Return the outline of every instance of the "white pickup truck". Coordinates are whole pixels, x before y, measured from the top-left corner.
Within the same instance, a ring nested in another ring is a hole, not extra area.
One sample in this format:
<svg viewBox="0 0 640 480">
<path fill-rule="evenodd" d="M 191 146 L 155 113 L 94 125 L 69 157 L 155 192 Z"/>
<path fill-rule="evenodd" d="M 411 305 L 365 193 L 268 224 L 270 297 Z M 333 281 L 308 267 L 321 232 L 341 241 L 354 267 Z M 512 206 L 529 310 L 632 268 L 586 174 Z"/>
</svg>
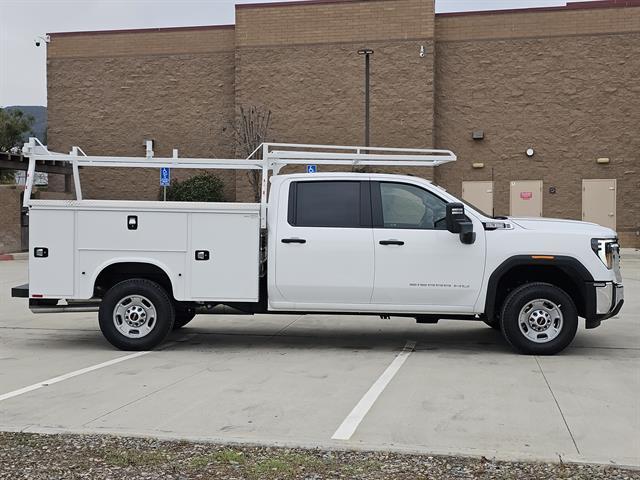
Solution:
<svg viewBox="0 0 640 480">
<path fill-rule="evenodd" d="M 29 284 L 13 288 L 13 296 L 28 297 L 32 312 L 98 311 L 100 328 L 109 342 L 123 350 L 148 350 L 163 342 L 171 330 L 186 325 L 197 313 L 324 313 L 414 317 L 419 323 L 435 323 L 440 319 L 480 320 L 501 331 L 510 345 L 519 352 L 538 355 L 558 353 L 572 342 L 582 316 L 589 330 L 621 311 L 623 297 L 616 232 L 585 222 L 539 218 L 491 218 L 420 177 L 373 173 L 320 173 L 279 175 L 283 165 L 436 166 L 456 159 L 454 153 L 443 150 L 393 149 L 279 144 L 263 144 L 261 160 L 179 159 L 176 150 L 172 158 L 155 158 L 149 145 L 146 157 L 86 157 L 77 146 L 67 155 L 51 153 L 32 139 L 23 151 L 30 159 L 24 205 L 30 209 Z M 78 168 L 91 166 L 262 169 L 262 203 L 201 203 L 82 200 Z M 36 161 L 65 159 L 73 164 L 77 200 L 36 200 L 30 199 Z"/>
</svg>

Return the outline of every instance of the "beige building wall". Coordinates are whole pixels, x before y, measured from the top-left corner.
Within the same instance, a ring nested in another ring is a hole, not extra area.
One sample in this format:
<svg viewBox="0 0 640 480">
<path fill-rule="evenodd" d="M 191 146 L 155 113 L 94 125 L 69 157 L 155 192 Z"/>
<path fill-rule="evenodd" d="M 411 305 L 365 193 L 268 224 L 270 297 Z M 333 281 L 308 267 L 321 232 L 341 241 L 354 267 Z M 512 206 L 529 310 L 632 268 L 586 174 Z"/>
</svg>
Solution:
<svg viewBox="0 0 640 480">
<path fill-rule="evenodd" d="M 458 162 L 437 169 L 436 180 L 455 195 L 461 195 L 461 181 L 494 179 L 494 202 L 496 215 L 509 215 L 509 181 L 543 179 L 543 216 L 581 219 L 582 179 L 615 177 L 618 181 L 618 230 L 624 246 L 640 245 L 640 137 L 634 125 L 640 124 L 640 7 L 632 7 L 480 14 L 436 16 L 436 92 L 435 115 L 436 146 L 451 148 L 458 154 Z M 472 140 L 472 130 L 484 130 L 485 140 Z M 610 158 L 610 164 L 595 163 L 600 156 Z M 472 163 L 484 163 L 484 169 L 473 169 Z M 530 158 L 524 153 L 531 147 L 536 153 Z"/>
<path fill-rule="evenodd" d="M 236 106 L 257 105 L 272 111 L 271 140 L 282 142 L 357 145 L 364 145 L 364 85 L 365 59 L 356 52 L 365 47 L 374 50 L 371 61 L 371 144 L 377 146 L 430 146 L 433 141 L 433 41 L 434 7 L 433 0 L 365 0 L 348 2 L 277 5 L 237 6 L 236 14 Z M 250 199 L 250 190 L 243 174 L 238 174 L 238 199 Z M 430 177 L 433 172 L 422 169 L 415 173 Z M 423 58 L 419 55 L 421 45 L 430 53 Z"/>
<path fill-rule="evenodd" d="M 48 49 L 48 81 L 49 147 L 57 151 L 68 151 L 73 144 L 82 147 L 88 155 L 144 155 L 144 139 L 154 139 L 156 156 L 171 156 L 173 147 L 179 149 L 180 156 L 203 156 L 234 157 L 234 30 L 231 26 L 121 32 L 54 34 Z M 92 168 L 82 170 L 83 195 L 88 198 L 157 199 L 159 194 L 159 173 L 157 169 L 148 170 L 100 169 Z M 226 187 L 226 197 L 232 201 L 235 197 L 235 177 L 233 172 L 220 172 Z M 173 171 L 173 178 L 181 178 L 190 173 Z"/>
<path fill-rule="evenodd" d="M 0 185 L 0 254 L 6 253 L 19 252 L 21 249 L 21 227 L 20 216 L 21 196 L 22 190 L 20 187 L 5 185 Z"/>
<path fill-rule="evenodd" d="M 518 12 L 435 15 L 433 0 L 349 0 L 285 4 L 239 5 L 236 10 L 236 26 L 188 28 L 124 32 L 53 34 L 48 53 L 49 141 L 54 150 L 65 150 L 76 143 L 92 154 L 143 155 L 143 139 L 155 138 L 157 155 L 170 155 L 172 148 L 179 148 L 181 155 L 235 157 L 234 127 L 241 107 L 253 105 L 272 110 L 270 141 L 309 143 L 362 144 L 364 135 L 364 59 L 355 52 L 364 47 L 375 49 L 371 64 L 371 145 L 451 148 L 458 154 L 459 162 L 432 170 L 402 170 L 433 179 L 458 196 L 464 181 L 494 181 L 495 214 L 509 214 L 509 184 L 513 180 L 543 179 L 543 215 L 581 219 L 582 179 L 617 178 L 618 200 L 617 227 L 625 246 L 640 245 L 640 137 L 635 126 L 640 124 L 640 7 L 609 7 L 600 3 L 565 9 L 552 8 Z M 91 198 L 157 198 L 159 172 L 83 170 L 84 193 Z M 228 199 L 246 200 L 252 196 L 244 173 L 222 172 Z M 471 139 L 472 130 L 484 130 L 485 138 L 477 142 Z M 525 156 L 527 147 L 536 150 L 532 158 Z M 601 157 L 609 158 L 609 164 L 595 163 Z M 473 169 L 472 163 L 483 163 L 485 168 Z M 423 45 L 427 56 L 418 55 Z"/>
</svg>

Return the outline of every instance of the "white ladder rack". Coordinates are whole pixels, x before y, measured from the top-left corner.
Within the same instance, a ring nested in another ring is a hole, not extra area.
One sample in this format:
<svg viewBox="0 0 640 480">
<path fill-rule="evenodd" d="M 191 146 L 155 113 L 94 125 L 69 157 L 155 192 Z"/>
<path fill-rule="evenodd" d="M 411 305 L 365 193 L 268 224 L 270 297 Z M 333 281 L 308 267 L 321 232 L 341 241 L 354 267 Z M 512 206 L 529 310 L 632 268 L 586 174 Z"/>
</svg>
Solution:
<svg viewBox="0 0 640 480">
<path fill-rule="evenodd" d="M 22 155 L 29 158 L 23 206 L 30 206 L 36 162 L 41 161 L 65 161 L 71 163 L 77 200 L 82 200 L 82 194 L 78 167 L 155 168 L 213 169 L 248 170 L 262 170 L 261 204 L 263 228 L 266 221 L 267 186 L 269 174 L 277 175 L 285 165 L 305 165 L 392 166 L 433 167 L 455 161 L 457 156 L 449 150 L 325 145 L 277 143 L 263 143 L 246 159 L 182 158 L 178 157 L 178 150 L 174 148 L 172 157 L 163 158 L 154 156 L 152 141 L 146 141 L 146 157 L 89 156 L 79 147 L 73 147 L 68 154 L 51 152 L 36 137 L 32 137 L 24 144 Z M 252 159 L 261 150 L 262 159 Z"/>
</svg>

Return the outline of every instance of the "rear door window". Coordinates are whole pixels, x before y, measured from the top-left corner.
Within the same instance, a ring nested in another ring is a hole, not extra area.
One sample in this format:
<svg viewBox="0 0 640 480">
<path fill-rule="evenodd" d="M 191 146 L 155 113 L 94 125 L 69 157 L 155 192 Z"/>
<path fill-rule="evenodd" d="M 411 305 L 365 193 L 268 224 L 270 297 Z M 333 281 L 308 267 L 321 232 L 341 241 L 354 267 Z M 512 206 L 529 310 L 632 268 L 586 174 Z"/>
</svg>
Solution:
<svg viewBox="0 0 640 480">
<path fill-rule="evenodd" d="M 288 221 L 292 226 L 305 227 L 362 228 L 371 226 L 369 187 L 368 182 L 352 181 L 303 181 L 291 183 L 289 197 Z"/>
</svg>

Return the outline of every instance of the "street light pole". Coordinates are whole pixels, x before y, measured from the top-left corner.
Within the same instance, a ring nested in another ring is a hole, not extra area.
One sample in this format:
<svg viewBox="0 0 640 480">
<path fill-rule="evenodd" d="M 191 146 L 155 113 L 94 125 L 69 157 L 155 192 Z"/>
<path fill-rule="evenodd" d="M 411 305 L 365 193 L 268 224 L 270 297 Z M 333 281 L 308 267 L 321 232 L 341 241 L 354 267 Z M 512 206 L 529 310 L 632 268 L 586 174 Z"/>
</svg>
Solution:
<svg viewBox="0 0 640 480">
<path fill-rule="evenodd" d="M 370 57 L 375 52 L 371 49 L 366 48 L 364 49 L 360 49 L 357 53 L 365 56 L 365 146 L 370 146 Z"/>
</svg>

